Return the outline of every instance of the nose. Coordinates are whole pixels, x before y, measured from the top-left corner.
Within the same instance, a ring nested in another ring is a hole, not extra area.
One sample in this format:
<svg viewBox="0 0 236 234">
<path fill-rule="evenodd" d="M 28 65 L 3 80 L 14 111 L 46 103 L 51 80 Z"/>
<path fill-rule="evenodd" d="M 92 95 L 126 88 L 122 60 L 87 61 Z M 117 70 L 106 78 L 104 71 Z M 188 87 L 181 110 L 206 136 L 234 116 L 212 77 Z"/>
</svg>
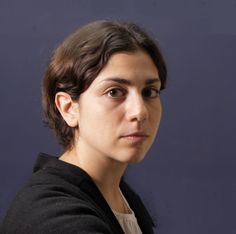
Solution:
<svg viewBox="0 0 236 234">
<path fill-rule="evenodd" d="M 131 94 L 127 101 L 126 109 L 127 117 L 129 121 L 136 121 L 141 122 L 145 121 L 148 117 L 148 112 L 147 107 L 142 95 L 140 94 L 133 94 L 132 96 Z"/>
</svg>

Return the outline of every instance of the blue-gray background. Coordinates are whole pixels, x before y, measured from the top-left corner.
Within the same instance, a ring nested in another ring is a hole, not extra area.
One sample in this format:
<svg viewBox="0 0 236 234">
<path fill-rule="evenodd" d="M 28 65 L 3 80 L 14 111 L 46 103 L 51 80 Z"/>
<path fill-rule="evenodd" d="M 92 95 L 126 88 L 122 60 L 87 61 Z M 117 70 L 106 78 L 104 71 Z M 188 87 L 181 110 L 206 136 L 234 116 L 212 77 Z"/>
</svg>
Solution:
<svg viewBox="0 0 236 234">
<path fill-rule="evenodd" d="M 147 157 L 141 164 L 131 166 L 127 173 L 127 178 L 133 186 L 141 195 L 159 224 L 159 234 L 236 234 L 236 144 L 235 139 L 236 123 L 236 105 L 236 0 L 230 0 L 122 0 L 118 1 L 100 0 L 53 0 L 49 1 L 15 0 L 0 0 L 0 115 L 0 220 L 4 215 L 16 192 L 25 182 L 30 175 L 37 153 L 41 151 L 57 155 L 61 151 L 49 130 L 43 127 L 40 99 L 40 88 L 42 76 L 51 51 L 66 36 L 80 26 L 97 19 L 114 19 L 131 20 L 142 25 L 158 39 L 167 62 L 169 70 L 169 80 L 167 89 L 162 93 L 162 99 L 164 111 L 162 122 L 157 139 Z"/>
</svg>

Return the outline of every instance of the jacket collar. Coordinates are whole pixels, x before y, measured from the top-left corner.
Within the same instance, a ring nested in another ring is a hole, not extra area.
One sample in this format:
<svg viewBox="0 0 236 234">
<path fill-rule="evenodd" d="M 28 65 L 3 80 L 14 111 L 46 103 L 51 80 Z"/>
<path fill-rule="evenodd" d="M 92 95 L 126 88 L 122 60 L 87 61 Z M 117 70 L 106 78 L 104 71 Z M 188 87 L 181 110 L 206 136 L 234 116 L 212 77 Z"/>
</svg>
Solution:
<svg viewBox="0 0 236 234">
<path fill-rule="evenodd" d="M 88 173 L 79 167 L 65 162 L 60 160 L 56 157 L 44 153 L 40 153 L 36 161 L 33 171 L 36 172 L 48 168 L 52 168 L 57 170 L 64 179 L 76 186 L 78 186 L 88 197 L 93 204 L 101 210 L 102 215 L 106 217 L 106 220 L 109 220 L 109 225 L 114 234 L 118 234 L 124 233 L 115 216 L 105 199 L 96 185 L 88 174 Z M 153 233 L 152 227 L 154 226 L 153 222 L 149 214 L 138 195 L 127 185 L 123 179 L 122 179 L 120 184 L 120 188 L 131 208 L 134 212 L 140 227 L 143 233 L 147 233 L 149 234 Z"/>
</svg>

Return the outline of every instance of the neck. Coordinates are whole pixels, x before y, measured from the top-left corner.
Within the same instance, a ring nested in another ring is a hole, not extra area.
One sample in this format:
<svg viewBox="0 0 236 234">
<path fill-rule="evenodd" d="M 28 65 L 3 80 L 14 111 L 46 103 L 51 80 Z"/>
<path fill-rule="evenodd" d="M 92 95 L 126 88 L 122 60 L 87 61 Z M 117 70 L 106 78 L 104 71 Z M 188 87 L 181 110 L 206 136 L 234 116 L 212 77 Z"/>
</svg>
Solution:
<svg viewBox="0 0 236 234">
<path fill-rule="evenodd" d="M 124 206 L 123 201 L 120 194 L 119 188 L 121 177 L 122 177 L 127 166 L 127 164 L 118 162 L 113 160 L 108 157 L 105 157 L 100 155 L 96 155 L 92 152 L 83 152 L 82 148 L 79 149 L 75 147 L 73 149 L 64 153 L 60 158 L 60 160 L 65 161 L 69 163 L 79 167 L 88 173 L 95 183 L 111 208 L 119 212 L 123 212 Z"/>
</svg>

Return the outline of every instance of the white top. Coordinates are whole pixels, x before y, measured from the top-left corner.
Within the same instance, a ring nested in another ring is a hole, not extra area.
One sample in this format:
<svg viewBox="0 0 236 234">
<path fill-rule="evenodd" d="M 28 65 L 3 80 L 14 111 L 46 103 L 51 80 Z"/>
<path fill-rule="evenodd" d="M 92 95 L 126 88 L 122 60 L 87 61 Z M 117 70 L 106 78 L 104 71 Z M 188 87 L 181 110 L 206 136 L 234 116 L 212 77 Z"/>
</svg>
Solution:
<svg viewBox="0 0 236 234">
<path fill-rule="evenodd" d="M 115 215 L 117 219 L 125 233 L 126 234 L 142 234 L 142 232 L 138 224 L 137 220 L 133 211 L 130 207 L 127 201 L 123 195 L 121 191 L 120 191 L 123 198 L 126 204 L 131 212 L 132 213 L 120 213 L 113 210 L 113 212 Z"/>
</svg>

